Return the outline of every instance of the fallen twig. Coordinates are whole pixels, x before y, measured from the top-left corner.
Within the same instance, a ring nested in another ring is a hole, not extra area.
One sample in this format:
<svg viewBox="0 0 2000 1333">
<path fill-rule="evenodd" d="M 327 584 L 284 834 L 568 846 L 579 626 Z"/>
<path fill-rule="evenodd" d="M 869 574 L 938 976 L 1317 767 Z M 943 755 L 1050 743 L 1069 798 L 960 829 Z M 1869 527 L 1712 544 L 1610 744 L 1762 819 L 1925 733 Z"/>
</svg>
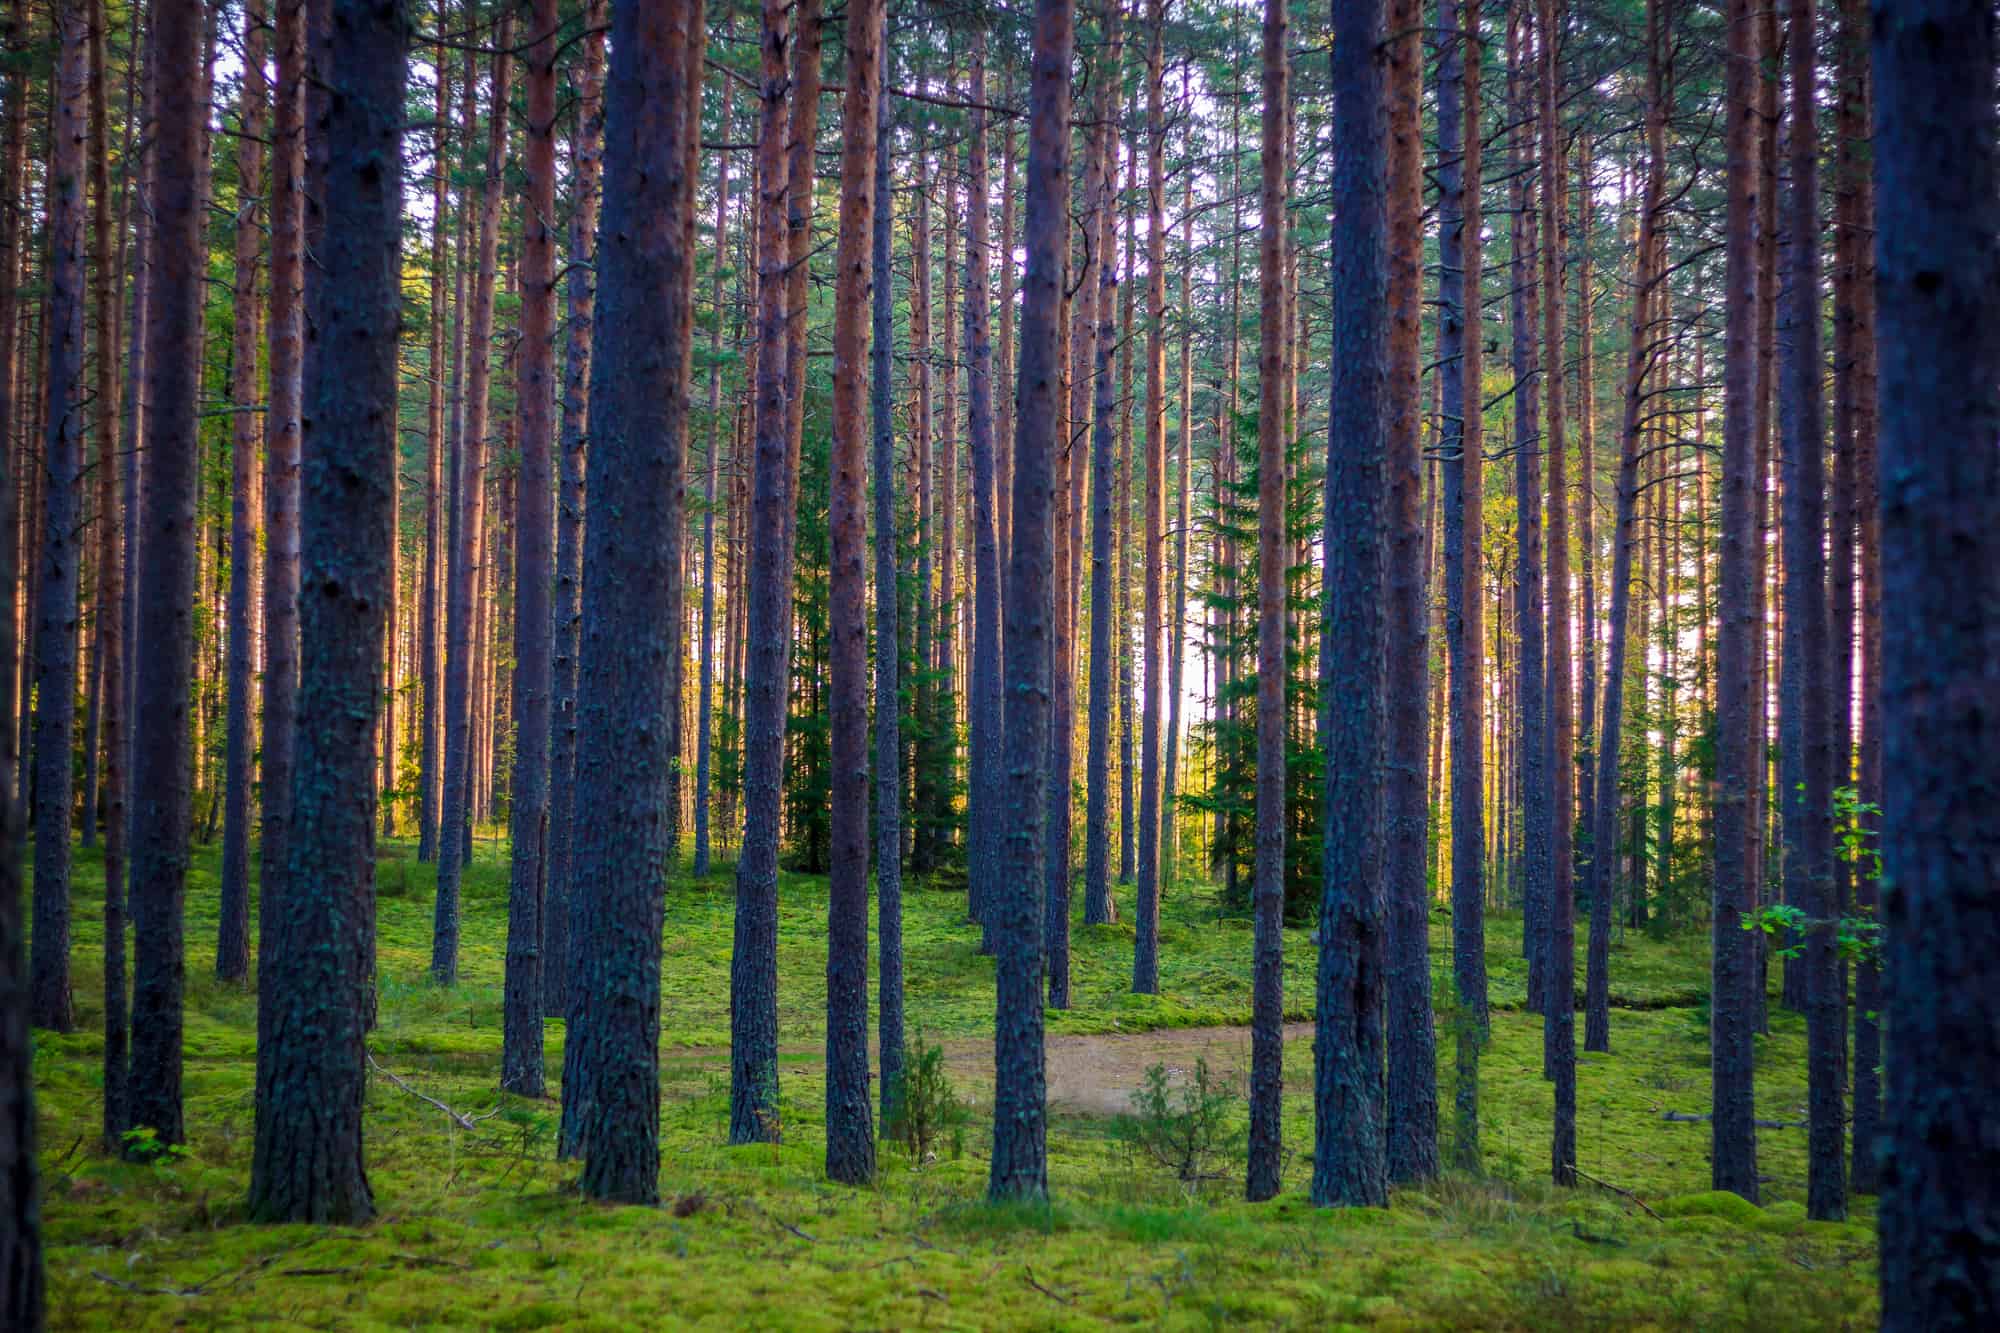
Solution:
<svg viewBox="0 0 2000 1333">
<path fill-rule="evenodd" d="M 395 1086 L 411 1096 L 432 1106 L 445 1114 L 463 1129 L 469 1132 L 476 1132 L 480 1121 L 491 1118 L 499 1110 L 497 1106 L 485 1115 L 477 1117 L 458 1111 L 443 1102 L 420 1091 L 376 1060 L 371 1051 L 367 1055 L 368 1066 Z"/>
<path fill-rule="evenodd" d="M 1591 1175 L 1579 1168 L 1572 1168 L 1578 1177 L 1624 1197 L 1632 1202 L 1656 1220 L 1664 1220 L 1657 1212 L 1631 1191 Z"/>
<path fill-rule="evenodd" d="M 1709 1113 L 1689 1113 L 1669 1110 L 1664 1112 L 1662 1118 L 1668 1122 L 1689 1123 L 1707 1123 L 1713 1118 Z M 1769 1129 L 1802 1128 L 1807 1127 L 1808 1122 L 1804 1120 L 1778 1120 L 1756 1119 L 1752 1121 L 1755 1127 Z"/>
<path fill-rule="evenodd" d="M 1073 1298 L 1065 1297 L 1045 1286 L 1036 1280 L 1031 1269 L 1024 1268 L 1024 1278 L 1029 1285 L 1051 1299 L 1066 1305 L 1075 1305 Z"/>
</svg>

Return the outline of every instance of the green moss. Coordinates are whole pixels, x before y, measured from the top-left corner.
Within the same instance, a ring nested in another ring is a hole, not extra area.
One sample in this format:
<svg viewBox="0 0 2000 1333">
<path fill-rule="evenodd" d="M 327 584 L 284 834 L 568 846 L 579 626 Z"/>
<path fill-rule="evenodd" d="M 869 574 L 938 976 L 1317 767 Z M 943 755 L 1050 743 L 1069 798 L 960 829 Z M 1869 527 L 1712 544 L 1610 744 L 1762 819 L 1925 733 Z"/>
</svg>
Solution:
<svg viewBox="0 0 2000 1333">
<path fill-rule="evenodd" d="M 554 1104 L 503 1100 L 496 1091 L 506 884 L 505 846 L 481 839 L 466 879 L 462 984 L 445 991 L 428 984 L 431 879 L 403 842 L 381 849 L 376 1058 L 425 1093 L 482 1119 L 474 1133 L 382 1080 L 368 1088 L 366 1152 L 380 1216 L 365 1228 L 253 1227 L 240 1222 L 254 1123 L 254 991 L 214 982 L 215 849 L 199 849 L 188 895 L 187 1159 L 159 1166 L 128 1165 L 100 1153 L 100 861 L 80 860 L 75 914 L 78 1033 L 36 1036 L 53 1303 L 59 1326 L 113 1328 L 272 1322 L 305 1327 L 629 1328 L 634 1326 L 1032 1328 L 1265 1326 L 1548 1329 L 1870 1325 L 1875 1313 L 1871 1212 L 1841 1226 L 1803 1223 L 1804 1131 L 1760 1134 L 1769 1208 L 1707 1193 L 1707 1126 L 1663 1121 L 1663 1111 L 1707 1109 L 1706 1037 L 1704 939 L 1632 937 L 1613 955 L 1613 1054 L 1586 1058 L 1579 1075 L 1579 1150 L 1582 1169 L 1647 1201 L 1664 1222 L 1594 1184 L 1566 1192 L 1546 1183 L 1551 1089 L 1540 1077 L 1541 1019 L 1520 1011 L 1519 918 L 1494 916 L 1489 957 L 1497 1009 L 1483 1067 L 1485 1172 L 1396 1191 L 1391 1209 L 1326 1213 L 1305 1200 L 1312 1132 L 1310 1036 L 1287 1041 L 1285 1194 L 1263 1205 L 1240 1202 L 1240 1161 L 1191 1193 L 1125 1148 L 1102 1119 L 1056 1107 L 1049 1129 L 1052 1204 L 996 1208 L 983 1203 L 993 977 L 955 894 L 909 894 L 906 939 L 910 1019 L 945 1046 L 975 1118 L 962 1155 L 916 1164 L 885 1143 L 875 1187 L 834 1188 L 821 1177 L 825 881 L 787 875 L 780 888 L 781 1147 L 726 1145 L 730 876 L 671 884 L 664 932 L 661 1209 L 603 1208 L 574 1194 L 575 1165 L 553 1161 Z M 1051 1032 L 1122 1034 L 1247 1021 L 1249 929 L 1202 887 L 1181 886 L 1166 898 L 1161 996 L 1129 995 L 1130 926 L 1074 929 L 1074 1009 L 1049 1016 Z M 1774 1009 L 1774 1035 L 1759 1042 L 1758 1115 L 1792 1120 L 1805 1094 L 1803 1025 Z M 1309 1018 L 1314 963 L 1308 931 L 1287 931 L 1287 1009 Z M 1441 1041 L 1441 1095 L 1449 1118 L 1452 1043 Z M 550 1072 L 559 1072 L 562 1023 L 547 1024 Z M 1434 917 L 1434 953 L 1442 967 L 1450 921 Z"/>
</svg>

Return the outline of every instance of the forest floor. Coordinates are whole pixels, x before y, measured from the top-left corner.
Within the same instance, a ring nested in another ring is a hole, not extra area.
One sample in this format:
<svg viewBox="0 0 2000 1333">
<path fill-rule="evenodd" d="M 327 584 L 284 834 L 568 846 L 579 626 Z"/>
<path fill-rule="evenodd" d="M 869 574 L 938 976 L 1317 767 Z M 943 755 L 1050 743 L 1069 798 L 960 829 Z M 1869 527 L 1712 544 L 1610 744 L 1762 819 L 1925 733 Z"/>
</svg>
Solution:
<svg viewBox="0 0 2000 1333">
<path fill-rule="evenodd" d="M 1708 1108 L 1706 933 L 1626 934 L 1612 952 L 1612 1053 L 1580 1058 L 1579 1166 L 1602 1183 L 1561 1191 L 1546 1183 L 1551 1095 L 1540 1075 L 1541 1019 L 1524 1011 L 1519 918 L 1489 921 L 1494 1022 L 1482 1072 L 1483 1171 L 1396 1190 L 1386 1211 L 1310 1208 L 1312 933 L 1288 930 L 1284 1194 L 1265 1205 L 1241 1203 L 1241 1137 L 1226 1144 L 1210 1178 L 1187 1186 L 1134 1147 L 1121 1117 L 1153 1064 L 1181 1084 L 1197 1058 L 1228 1080 L 1247 1065 L 1249 927 L 1204 886 L 1171 887 L 1163 907 L 1160 997 L 1130 996 L 1131 926 L 1074 927 L 1073 1009 L 1049 1017 L 1051 1205 L 1032 1209 L 984 1204 L 993 976 L 955 894 L 914 889 L 905 896 L 910 1027 L 938 1045 L 971 1115 L 960 1143 L 923 1162 L 885 1142 L 874 1188 L 835 1187 L 822 1176 L 825 880 L 787 874 L 780 889 L 781 1146 L 727 1146 L 730 873 L 672 879 L 665 920 L 661 1209 L 612 1208 L 582 1201 L 552 1150 L 559 1107 L 496 1092 L 507 879 L 503 844 L 481 840 L 465 889 L 463 982 L 445 991 L 428 983 L 432 873 L 403 841 L 385 844 L 378 869 L 380 1021 L 369 1045 L 384 1074 L 368 1089 L 367 1155 L 379 1217 L 361 1228 L 243 1224 L 254 1113 L 255 991 L 213 980 L 217 849 L 198 849 L 188 891 L 186 1151 L 137 1165 L 101 1153 L 101 859 L 79 853 L 73 910 L 78 1032 L 37 1035 L 36 1076 L 56 1327 L 569 1327 L 998 1328 L 1290 1326 L 1416 1328 L 1866 1328 L 1876 1323 L 1873 1200 L 1842 1225 L 1804 1221 L 1804 1130 L 1761 1132 L 1766 1208 L 1708 1192 L 1708 1128 L 1663 1117 Z M 1771 1036 L 1758 1040 L 1758 1116 L 1803 1119 L 1804 1024 L 1773 1007 Z M 1448 1141 L 1453 1091 L 1450 1015 L 1440 1013 L 1440 1100 Z M 1433 917 L 1434 993 L 1449 996 L 1447 915 Z M 546 1025 L 551 1083 L 561 1068 L 562 1023 Z"/>
</svg>

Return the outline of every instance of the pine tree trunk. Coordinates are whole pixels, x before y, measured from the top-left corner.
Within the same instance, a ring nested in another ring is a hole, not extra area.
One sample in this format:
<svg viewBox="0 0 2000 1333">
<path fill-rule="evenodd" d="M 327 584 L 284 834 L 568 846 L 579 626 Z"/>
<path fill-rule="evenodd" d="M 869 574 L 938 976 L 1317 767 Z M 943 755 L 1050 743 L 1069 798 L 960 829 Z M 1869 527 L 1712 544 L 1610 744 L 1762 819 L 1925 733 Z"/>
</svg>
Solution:
<svg viewBox="0 0 2000 1333">
<path fill-rule="evenodd" d="M 1141 706 L 1141 764 L 1137 815 L 1136 929 L 1132 990 L 1142 995 L 1159 992 L 1159 853 L 1161 770 L 1162 643 L 1165 463 L 1165 276 L 1163 54 L 1164 0 L 1148 0 L 1149 44 L 1147 58 L 1147 183 L 1148 243 L 1145 436 L 1146 466 L 1143 531 L 1143 702 Z"/>
<path fill-rule="evenodd" d="M 1285 655 L 1288 619 L 1285 602 L 1286 443 L 1282 411 L 1288 368 L 1282 316 L 1285 304 L 1284 221 L 1287 198 L 1285 151 L 1291 128 L 1287 12 L 1282 0 L 1268 0 L 1262 24 L 1262 85 L 1264 105 L 1261 137 L 1258 574 L 1259 596 L 1256 830 L 1250 1132 L 1245 1196 L 1252 1202 L 1273 1198 L 1281 1187 L 1283 1066 L 1283 920 L 1285 893 L 1286 751 Z"/>
<path fill-rule="evenodd" d="M 1718 783 L 1713 812 L 1714 850 L 1712 1053 L 1713 1068 L 1712 1185 L 1755 1202 L 1758 1197 L 1753 1102 L 1753 1051 L 1758 973 L 1750 934 L 1741 929 L 1742 915 L 1757 908 L 1761 869 L 1756 850 L 1760 756 L 1756 659 L 1763 627 L 1757 612 L 1757 468 L 1755 338 L 1757 267 L 1753 228 L 1757 206 L 1754 166 L 1757 64 L 1760 50 L 1749 0 L 1731 0 L 1728 10 L 1726 102 L 1729 171 L 1726 240 L 1725 392 L 1717 675 Z"/>
<path fill-rule="evenodd" d="M 1324 500 L 1327 546 L 1320 674 L 1319 750 L 1343 759 L 1326 767 L 1315 1048 L 1315 1140 L 1310 1198 L 1316 1206 L 1385 1206 L 1388 1182 L 1382 1120 L 1384 917 L 1379 793 L 1383 766 L 1385 471 L 1388 436 L 1388 313 L 1381 299 L 1388 275 L 1389 237 L 1380 184 L 1386 177 L 1387 76 L 1379 51 L 1386 32 L 1383 0 L 1334 0 L 1330 78 L 1334 96 L 1332 320 L 1329 451 Z"/>
<path fill-rule="evenodd" d="M 477 817 L 479 751 L 474 733 L 478 725 L 484 616 L 477 592 L 490 552 L 485 540 L 485 479 L 498 224 L 508 142 L 507 118 L 512 74 L 512 15 L 503 11 L 496 27 L 487 145 L 479 215 L 478 253 L 472 281 L 464 432 L 459 444 L 458 483 L 461 513 L 449 573 L 445 678 L 445 765 L 431 965 L 432 980 L 441 986 L 457 983 L 460 924 L 460 880 L 470 856 L 470 830 Z"/>
<path fill-rule="evenodd" d="M 997 900 L 992 904 L 997 966 L 994 1127 L 988 1194 L 992 1199 L 1043 1199 L 1048 1191 L 1044 1054 L 1042 903 L 1035 887 L 1045 866 L 1041 835 L 1047 786 L 1051 600 L 1059 592 L 1050 579 L 1052 469 L 1060 410 L 1060 323 L 1067 213 L 1071 62 L 1074 42 L 1074 0 L 1037 0 L 1032 45 L 1030 137 L 1025 216 L 1026 250 L 1016 422 L 1012 533 L 1006 605 L 1005 729 L 1006 821 Z"/>
<path fill-rule="evenodd" d="M 432 53 L 436 75 L 433 136 L 433 168 L 428 347 L 428 392 L 424 547 L 418 608 L 420 741 L 417 787 L 418 860 L 435 860 L 438 817 L 440 745 L 439 608 L 444 556 L 444 460 L 448 449 L 445 408 L 446 381 L 445 348 L 450 101 L 451 80 L 446 52 L 441 46 Z"/>
<path fill-rule="evenodd" d="M 44 475 L 34 628 L 34 792 L 33 930 L 30 941 L 30 1012 L 33 1025 L 67 1033 L 76 1021 L 70 978 L 70 844 L 74 798 L 72 736 L 75 725 L 83 444 L 85 417 L 84 355 L 85 313 L 86 100 L 88 29 L 84 0 L 61 0 L 54 12 L 58 46 L 53 86 L 46 202 L 48 246 L 48 316 L 44 328 L 47 406 L 41 465 Z"/>
<path fill-rule="evenodd" d="M 260 0 L 250 0 L 245 12 L 245 56 L 243 85 L 239 94 L 237 157 L 239 189 L 234 258 L 235 295 L 231 396 L 238 409 L 232 423 L 232 466 L 226 791 L 216 974 L 223 981 L 244 981 L 249 969 L 249 835 L 252 754 L 252 580 L 258 535 L 255 509 L 261 421 L 254 409 L 260 401 L 257 351 L 261 332 L 257 294 L 258 263 L 264 224 L 260 212 L 265 100 L 263 7 Z M 100 510 L 108 526 L 115 493 L 110 487 L 115 468 L 101 467 Z M 105 700 L 109 710 L 117 687 L 107 676 Z M 107 716 L 106 754 L 110 754 L 112 720 Z M 115 565 L 115 550 L 107 540 L 104 551 Z M 100 584 L 100 605 L 112 605 Z M 107 646 L 100 634 L 100 655 Z"/>
<path fill-rule="evenodd" d="M 149 329 L 147 461 L 141 515 L 148 538 L 138 574 L 138 639 L 148 650 L 135 663 L 133 790 L 131 913 L 135 941 L 130 1123 L 153 1128 L 161 1143 L 182 1143 L 183 899 L 189 831 L 190 692 L 196 583 L 197 416 L 202 278 L 206 257 L 201 243 L 203 124 L 193 109 L 178 115 L 162 114 L 157 127 L 152 214 L 155 236 Z M 197 87 L 204 62 L 200 6 L 188 12 L 158 12 L 155 51 L 161 88 Z"/>
</svg>

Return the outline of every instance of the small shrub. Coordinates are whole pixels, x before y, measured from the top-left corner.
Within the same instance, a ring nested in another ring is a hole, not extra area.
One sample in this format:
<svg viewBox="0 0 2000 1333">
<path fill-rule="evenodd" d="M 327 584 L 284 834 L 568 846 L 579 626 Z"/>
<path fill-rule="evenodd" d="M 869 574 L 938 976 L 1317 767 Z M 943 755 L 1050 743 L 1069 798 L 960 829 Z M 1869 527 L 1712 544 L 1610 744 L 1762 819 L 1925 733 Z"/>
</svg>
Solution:
<svg viewBox="0 0 2000 1333">
<path fill-rule="evenodd" d="M 1134 1096 L 1134 1111 L 1117 1119 L 1115 1131 L 1129 1146 L 1174 1173 L 1183 1185 L 1195 1185 L 1215 1176 L 1208 1168 L 1215 1159 L 1234 1150 L 1239 1139 L 1234 1112 L 1242 1097 L 1234 1082 L 1212 1074 L 1204 1059 L 1197 1057 L 1193 1078 L 1178 1090 L 1170 1088 L 1166 1066 L 1157 1063 L 1147 1070 L 1144 1085 Z"/>
<path fill-rule="evenodd" d="M 954 1160 L 962 1154 L 969 1111 L 959 1098 L 946 1072 L 943 1048 L 927 1041 L 919 1031 L 906 1049 L 904 1068 L 890 1088 L 884 1126 L 885 1137 L 901 1145 L 915 1162 L 934 1161 L 938 1144 L 948 1143 Z"/>
</svg>

